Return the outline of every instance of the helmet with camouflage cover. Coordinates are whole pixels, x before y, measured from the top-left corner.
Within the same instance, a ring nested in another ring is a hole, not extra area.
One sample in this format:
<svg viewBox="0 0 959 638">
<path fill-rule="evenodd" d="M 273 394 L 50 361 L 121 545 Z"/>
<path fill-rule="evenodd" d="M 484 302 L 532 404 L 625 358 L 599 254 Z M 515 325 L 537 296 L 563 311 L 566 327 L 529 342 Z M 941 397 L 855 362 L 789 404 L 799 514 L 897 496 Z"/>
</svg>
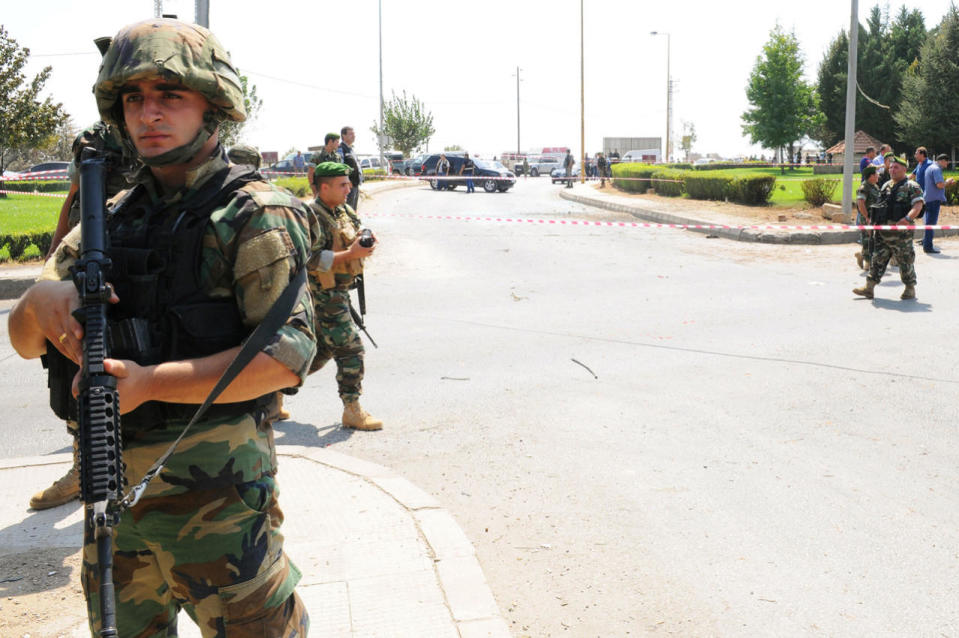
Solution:
<svg viewBox="0 0 959 638">
<path fill-rule="evenodd" d="M 259 151 L 253 146 L 246 144 L 237 144 L 230 148 L 227 154 L 230 160 L 237 164 L 244 164 L 259 169 L 261 161 L 261 157 Z"/>
<path fill-rule="evenodd" d="M 187 162 L 194 157 L 224 119 L 243 121 L 246 117 L 241 81 L 227 51 L 210 31 L 198 25 L 163 18 L 142 21 L 123 27 L 112 40 L 103 57 L 94 89 L 98 109 L 103 120 L 116 125 L 125 133 L 122 105 L 119 98 L 123 87 L 131 82 L 160 78 L 176 82 L 203 95 L 213 107 L 193 142 L 153 158 L 142 158 L 147 165 L 158 166 Z"/>
</svg>

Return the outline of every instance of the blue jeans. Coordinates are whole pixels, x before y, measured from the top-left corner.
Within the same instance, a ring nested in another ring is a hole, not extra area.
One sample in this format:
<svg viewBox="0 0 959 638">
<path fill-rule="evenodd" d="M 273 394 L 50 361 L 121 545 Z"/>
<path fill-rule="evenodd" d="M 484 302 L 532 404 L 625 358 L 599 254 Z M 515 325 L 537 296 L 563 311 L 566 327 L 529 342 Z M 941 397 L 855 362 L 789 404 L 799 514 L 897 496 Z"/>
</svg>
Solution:
<svg viewBox="0 0 959 638">
<path fill-rule="evenodd" d="M 924 216 L 924 221 L 925 225 L 936 225 L 938 221 L 942 201 L 926 202 L 926 208 Z M 934 230 L 926 230 L 924 234 L 922 246 L 924 250 L 931 250 L 933 247 L 933 242 Z"/>
<path fill-rule="evenodd" d="M 466 175 L 466 181 L 467 193 L 471 193 L 475 191 L 472 177 L 472 173 Z"/>
</svg>

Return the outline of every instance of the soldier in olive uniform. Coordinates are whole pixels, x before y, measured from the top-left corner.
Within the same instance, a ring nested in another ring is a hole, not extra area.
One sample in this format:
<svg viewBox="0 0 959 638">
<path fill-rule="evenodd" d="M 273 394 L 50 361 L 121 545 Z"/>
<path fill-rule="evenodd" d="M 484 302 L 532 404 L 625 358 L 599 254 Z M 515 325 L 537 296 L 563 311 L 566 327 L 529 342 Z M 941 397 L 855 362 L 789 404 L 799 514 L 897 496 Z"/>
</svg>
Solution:
<svg viewBox="0 0 959 638">
<path fill-rule="evenodd" d="M 905 289 L 901 296 L 902 299 L 915 299 L 917 278 L 914 266 L 915 254 L 912 239 L 914 234 L 912 230 L 880 230 L 875 233 L 871 267 L 864 287 L 853 289 L 854 294 L 871 299 L 874 295 L 875 286 L 879 283 L 891 258 L 895 257 L 898 262 L 901 280 L 905 285 Z M 914 225 L 921 212 L 923 200 L 922 192 L 917 183 L 907 178 L 907 164 L 902 158 L 893 157 L 889 167 L 891 179 L 882 189 L 881 195 L 886 204 L 886 211 L 884 219 L 877 219 L 875 214 L 871 216 L 872 223 L 879 225 Z"/>
<path fill-rule="evenodd" d="M 115 292 L 108 316 L 114 338 L 104 370 L 117 378 L 127 478 L 134 485 L 172 442 L 213 387 L 246 338 L 291 282 L 296 286 L 297 299 L 281 327 L 193 427 L 136 504 L 122 512 L 113 530 L 113 566 L 118 637 L 175 636 L 178 610 L 185 607 L 205 638 L 261 636 L 300 637 L 308 633 L 308 613 L 293 589 L 301 575 L 284 552 L 276 477 L 277 467 L 271 422 L 275 416 L 277 391 L 302 384 L 315 351 L 313 308 L 307 286 L 296 283 L 310 256 L 310 212 L 297 198 L 265 181 L 248 166 L 231 165 L 217 140 L 220 121 L 246 119 L 240 79 L 225 48 L 203 27 L 168 19 L 152 19 L 123 27 L 104 56 L 94 90 L 101 117 L 131 141 L 145 167 L 137 173 L 135 186 L 117 198 L 107 219 L 113 268 L 106 275 Z M 80 228 L 68 233 L 40 277 L 11 310 L 9 332 L 12 345 L 26 359 L 46 354 L 48 342 L 73 361 L 80 361 L 83 328 L 71 315 L 79 299 L 68 269 L 79 257 Z M 81 576 L 92 633 L 101 630 L 96 540 L 86 524 Z M 132 326 L 144 326 L 145 343 L 122 339 Z"/>
<path fill-rule="evenodd" d="M 880 190 L 877 184 L 879 178 L 877 166 L 868 166 L 863 170 L 861 185 L 857 192 L 857 212 L 856 225 L 865 225 L 869 223 L 870 217 L 869 211 L 871 206 L 879 200 Z M 859 269 L 870 270 L 872 255 L 872 232 L 863 230 L 860 235 L 861 250 L 855 254 Z"/>
<path fill-rule="evenodd" d="M 350 313 L 349 291 L 356 276 L 363 273 L 363 258 L 372 255 L 377 243 L 365 248 L 360 244 L 358 233 L 362 223 L 346 201 L 352 187 L 349 178 L 351 170 L 346 164 L 328 162 L 317 165 L 314 175 L 317 197 L 311 204 L 320 227 L 314 232 L 314 252 L 310 262 L 310 279 L 315 308 L 317 343 L 317 354 L 311 367 L 311 372 L 319 369 L 332 358 L 336 361 L 338 389 L 344 408 L 342 422 L 344 426 L 362 430 L 380 430 L 383 424 L 365 411 L 359 404 L 364 373 L 364 348 Z"/>
<path fill-rule="evenodd" d="M 308 182 L 315 198 L 318 194 L 315 187 L 314 175 L 315 167 L 321 163 L 328 162 L 341 162 L 337 150 L 339 146 L 340 135 L 331 132 L 326 134 L 324 141 L 324 148 L 312 156 L 311 160 L 312 164 L 308 167 L 307 174 Z"/>
</svg>

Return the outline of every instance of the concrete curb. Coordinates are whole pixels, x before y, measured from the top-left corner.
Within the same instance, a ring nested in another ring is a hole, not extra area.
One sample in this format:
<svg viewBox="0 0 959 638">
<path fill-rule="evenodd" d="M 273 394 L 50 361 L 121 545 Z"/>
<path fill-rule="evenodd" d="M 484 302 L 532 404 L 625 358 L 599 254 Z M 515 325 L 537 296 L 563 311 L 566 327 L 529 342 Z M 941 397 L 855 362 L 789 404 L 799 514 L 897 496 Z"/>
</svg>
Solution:
<svg viewBox="0 0 959 638">
<path fill-rule="evenodd" d="M 277 455 L 305 459 L 358 477 L 377 487 L 407 510 L 432 553 L 435 575 L 460 634 L 464 638 L 475 636 L 510 636 L 508 625 L 500 612 L 477 559 L 473 545 L 448 511 L 442 508 L 436 499 L 388 468 L 330 450 L 291 446 L 285 446 L 277 450 Z"/>
<path fill-rule="evenodd" d="M 855 243 L 859 240 L 859 231 L 820 232 L 816 231 L 768 231 L 742 228 L 698 229 L 689 228 L 690 231 L 708 234 L 731 240 L 755 243 L 801 245 L 829 245 Z M 567 200 L 612 211 L 626 213 L 643 220 L 666 224 L 695 225 L 709 224 L 709 221 L 688 218 L 652 210 L 638 205 L 625 204 L 562 190 L 559 197 Z M 936 237 L 959 236 L 959 230 L 936 231 Z M 924 230 L 915 230 L 913 236 L 921 240 Z"/>
</svg>

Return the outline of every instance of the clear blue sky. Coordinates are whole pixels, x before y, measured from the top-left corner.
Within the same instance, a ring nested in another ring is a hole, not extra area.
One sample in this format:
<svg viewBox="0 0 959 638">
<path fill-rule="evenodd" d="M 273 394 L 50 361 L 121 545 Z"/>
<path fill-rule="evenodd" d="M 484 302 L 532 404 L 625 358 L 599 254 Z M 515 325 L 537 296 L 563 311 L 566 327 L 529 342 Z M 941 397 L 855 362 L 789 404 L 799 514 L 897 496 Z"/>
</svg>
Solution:
<svg viewBox="0 0 959 638">
<path fill-rule="evenodd" d="M 678 138 L 683 120 L 694 122 L 699 137 L 694 150 L 730 156 L 760 151 L 742 137 L 740 116 L 747 107 L 744 87 L 754 62 L 776 21 L 797 34 L 805 54 L 807 75 L 812 80 L 828 43 L 849 21 L 850 4 L 841 0 L 808 0 L 798 3 L 769 0 L 650 2 L 639 0 L 585 0 L 586 149 L 591 153 L 599 149 L 603 136 L 665 136 L 666 38 L 648 35 L 653 30 L 671 33 L 672 73 L 676 86 L 673 135 Z M 484 0 L 480 4 L 444 0 L 383 0 L 383 53 L 384 93 L 406 90 L 424 101 L 435 117 L 436 134 L 430 148 L 456 143 L 487 157 L 516 148 L 516 66 L 521 66 L 521 148 L 563 145 L 580 148 L 580 91 L 579 2 L 575 0 Z M 254 82 L 265 105 L 246 140 L 266 151 L 321 144 L 324 133 L 350 123 L 358 131 L 358 152 L 376 152 L 370 126 L 378 116 L 379 69 L 376 0 L 341 2 L 254 2 L 250 0 L 211 0 L 211 28 L 232 53 L 235 64 Z M 92 42 L 95 37 L 114 34 L 123 24 L 153 16 L 153 0 L 106 0 L 85 4 L 62 0 L 46 0 L 42 3 L 8 2 L 0 19 L 12 36 L 33 52 L 30 70 L 54 66 L 47 90 L 64 105 L 79 127 L 98 119 L 91 90 L 99 59 Z M 926 0 L 920 5 L 929 28 L 939 22 L 951 0 Z M 166 0 L 163 10 L 193 20 L 193 0 Z M 860 15 L 863 20 L 874 3 L 860 1 Z"/>
</svg>

